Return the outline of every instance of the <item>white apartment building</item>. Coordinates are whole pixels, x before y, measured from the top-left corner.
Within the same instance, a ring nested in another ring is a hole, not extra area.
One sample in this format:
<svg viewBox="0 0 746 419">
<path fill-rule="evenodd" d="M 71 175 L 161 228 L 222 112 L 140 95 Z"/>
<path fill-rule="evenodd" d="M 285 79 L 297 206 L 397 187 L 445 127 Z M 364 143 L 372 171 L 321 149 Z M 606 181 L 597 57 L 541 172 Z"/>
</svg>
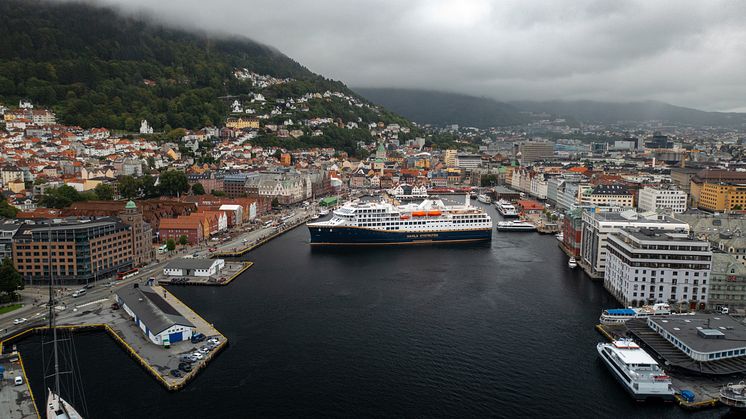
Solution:
<svg viewBox="0 0 746 419">
<path fill-rule="evenodd" d="M 584 212 L 582 216 L 583 224 L 581 247 L 581 265 L 592 278 L 603 278 L 607 262 L 607 239 L 610 234 L 618 232 L 623 228 L 633 227 L 654 229 L 662 231 L 689 233 L 690 228 L 688 224 L 667 216 L 650 213 L 637 213 L 634 209 L 618 212 Z"/>
<path fill-rule="evenodd" d="M 467 170 L 471 170 L 481 166 L 482 160 L 481 155 L 467 154 L 457 154 L 455 160 L 456 167 Z"/>
<path fill-rule="evenodd" d="M 704 309 L 708 301 L 709 276 L 712 266 L 712 253 L 708 242 L 689 238 L 687 234 L 667 232 L 645 228 L 626 228 L 608 236 L 608 260 L 604 277 L 604 287 L 625 306 L 640 306 L 644 304 L 661 303 L 677 304 L 682 308 L 686 306 L 691 309 Z"/>
<path fill-rule="evenodd" d="M 646 211 L 670 210 L 674 213 L 682 213 L 686 211 L 687 207 L 687 202 L 688 196 L 686 192 L 677 189 L 663 188 L 646 187 L 639 191 L 638 202 L 638 209 Z"/>
</svg>

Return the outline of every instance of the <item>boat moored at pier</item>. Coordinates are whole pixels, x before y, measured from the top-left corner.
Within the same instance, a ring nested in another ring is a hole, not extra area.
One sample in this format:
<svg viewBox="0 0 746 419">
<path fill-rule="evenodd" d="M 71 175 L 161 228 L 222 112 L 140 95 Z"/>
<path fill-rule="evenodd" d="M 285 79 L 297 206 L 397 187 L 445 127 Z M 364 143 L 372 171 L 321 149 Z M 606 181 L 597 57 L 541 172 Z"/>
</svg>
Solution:
<svg viewBox="0 0 746 419">
<path fill-rule="evenodd" d="M 599 319 L 600 323 L 606 325 L 621 324 L 631 319 L 638 318 L 646 318 L 652 316 L 670 315 L 672 314 L 670 306 L 665 303 L 657 303 L 651 306 L 649 305 L 637 308 L 629 307 L 630 308 L 609 309 L 603 310 Z"/>
<path fill-rule="evenodd" d="M 670 377 L 663 371 L 655 360 L 649 354 L 630 339 L 621 339 L 608 343 L 597 343 L 597 350 L 600 357 L 617 380 L 635 400 L 642 401 L 652 398 L 656 398 L 672 402 L 675 394 Z"/>
<path fill-rule="evenodd" d="M 467 203 L 463 205 L 446 205 L 440 200 L 427 199 L 420 203 L 397 206 L 386 202 L 370 203 L 356 201 L 347 203 L 333 212 L 333 216 L 329 221 L 312 222 L 307 224 L 310 233 L 312 245 L 365 245 L 484 241 L 491 240 L 492 228 L 492 219 L 486 212 Z"/>
<path fill-rule="evenodd" d="M 488 204 L 492 203 L 492 200 L 488 195 L 484 194 L 479 194 L 477 198 L 478 201 L 482 203 Z"/>
<path fill-rule="evenodd" d="M 514 205 L 508 201 L 503 199 L 501 199 L 495 203 L 495 207 L 500 215 L 505 218 L 514 218 L 519 216 L 519 215 Z"/>
<path fill-rule="evenodd" d="M 497 231 L 526 232 L 531 232 L 536 231 L 537 227 L 528 222 L 520 220 L 515 220 L 511 221 L 502 221 L 497 223 Z"/>
</svg>

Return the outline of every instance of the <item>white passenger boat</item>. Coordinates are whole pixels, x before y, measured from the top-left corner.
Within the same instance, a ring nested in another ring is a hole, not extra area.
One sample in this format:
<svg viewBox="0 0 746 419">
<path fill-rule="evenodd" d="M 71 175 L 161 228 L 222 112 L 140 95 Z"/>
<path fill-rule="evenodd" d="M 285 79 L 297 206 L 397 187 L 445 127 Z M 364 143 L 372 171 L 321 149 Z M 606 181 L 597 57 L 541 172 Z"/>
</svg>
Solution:
<svg viewBox="0 0 746 419">
<path fill-rule="evenodd" d="M 486 204 L 490 204 L 492 201 L 492 199 L 488 196 L 484 194 L 480 194 L 477 198 L 478 201 Z"/>
<path fill-rule="evenodd" d="M 329 214 L 330 213 L 328 209 L 322 208 L 318 211 L 319 216 L 325 216 Z"/>
<path fill-rule="evenodd" d="M 558 241 L 563 242 L 564 240 L 564 236 L 563 232 L 561 232 L 557 234 L 556 233 L 555 237 Z"/>
<path fill-rule="evenodd" d="M 651 306 L 647 305 L 639 308 L 628 307 L 630 308 L 609 309 L 603 310 L 599 320 L 601 324 L 609 325 L 616 324 L 621 324 L 631 319 L 638 318 L 646 318 L 651 316 L 670 315 L 672 314 L 670 306 L 665 303 L 657 303 Z"/>
<path fill-rule="evenodd" d="M 721 403 L 740 413 L 746 412 L 746 385 L 743 380 L 736 384 L 730 383 L 720 389 L 719 399 Z"/>
<path fill-rule="evenodd" d="M 571 257 L 568 262 L 568 267 L 572 269 L 575 269 L 577 266 L 577 262 L 575 258 L 573 257 Z"/>
<path fill-rule="evenodd" d="M 630 339 L 621 339 L 608 343 L 597 343 L 597 350 L 600 357 L 617 380 L 634 399 L 642 401 L 652 398 L 657 398 L 669 401 L 674 400 L 674 391 L 671 380 L 650 355 Z"/>
<path fill-rule="evenodd" d="M 518 217 L 518 213 L 514 205 L 508 201 L 504 200 L 505 199 L 501 199 L 494 204 L 498 212 L 505 218 L 513 218 Z"/>
<path fill-rule="evenodd" d="M 497 231 L 524 231 L 528 232 L 535 231 L 536 227 L 532 224 L 524 221 L 518 220 L 511 221 L 502 221 L 497 223 Z"/>
</svg>

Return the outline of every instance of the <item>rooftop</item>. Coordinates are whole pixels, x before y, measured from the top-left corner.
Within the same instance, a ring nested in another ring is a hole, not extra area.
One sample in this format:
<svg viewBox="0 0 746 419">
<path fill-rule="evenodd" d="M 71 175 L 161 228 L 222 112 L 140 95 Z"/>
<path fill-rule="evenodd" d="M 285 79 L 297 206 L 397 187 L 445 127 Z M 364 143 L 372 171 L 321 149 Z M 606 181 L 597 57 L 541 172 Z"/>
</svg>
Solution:
<svg viewBox="0 0 746 419">
<path fill-rule="evenodd" d="M 729 350 L 746 347 L 746 326 L 727 315 L 696 314 L 689 316 L 670 316 L 650 318 L 650 320 L 678 339 L 693 350 L 705 353 Z M 702 336 L 702 330 L 714 330 L 722 333 L 722 338 L 713 339 L 714 335 L 708 338 Z"/>
<path fill-rule="evenodd" d="M 210 268 L 214 264 L 220 260 L 216 259 L 210 259 L 188 258 L 182 258 L 169 261 L 164 267 L 164 269 L 177 269 L 200 270 L 205 270 Z"/>
<path fill-rule="evenodd" d="M 116 294 L 124 303 L 147 327 L 153 334 L 157 334 L 169 328 L 175 324 L 190 327 L 195 327 L 192 323 L 184 317 L 159 295 L 149 287 L 143 286 L 138 287 L 126 286 L 118 290 Z"/>
</svg>

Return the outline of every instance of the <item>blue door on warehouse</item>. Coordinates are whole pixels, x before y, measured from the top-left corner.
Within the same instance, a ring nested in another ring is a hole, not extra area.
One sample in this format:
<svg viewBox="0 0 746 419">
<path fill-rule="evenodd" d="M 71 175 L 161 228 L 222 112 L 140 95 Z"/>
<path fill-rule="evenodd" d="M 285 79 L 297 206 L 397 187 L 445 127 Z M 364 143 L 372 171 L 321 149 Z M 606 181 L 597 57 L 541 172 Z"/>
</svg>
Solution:
<svg viewBox="0 0 746 419">
<path fill-rule="evenodd" d="M 169 336 L 169 340 L 172 344 L 183 340 L 183 332 L 177 332 L 175 333 L 170 333 Z"/>
</svg>

